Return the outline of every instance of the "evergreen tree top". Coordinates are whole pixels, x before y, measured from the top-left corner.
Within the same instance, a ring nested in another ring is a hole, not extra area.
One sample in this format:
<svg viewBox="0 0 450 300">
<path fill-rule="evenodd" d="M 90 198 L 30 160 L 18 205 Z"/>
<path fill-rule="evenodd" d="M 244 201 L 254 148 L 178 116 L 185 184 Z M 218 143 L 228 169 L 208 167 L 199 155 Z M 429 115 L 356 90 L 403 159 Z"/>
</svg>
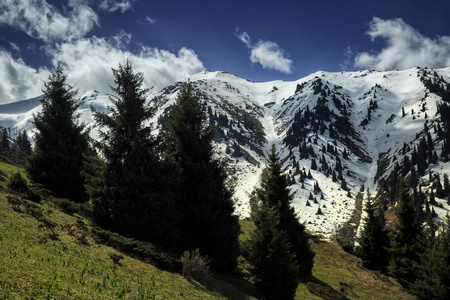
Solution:
<svg viewBox="0 0 450 300">
<path fill-rule="evenodd" d="M 191 82 L 185 82 L 182 86 L 177 96 L 175 104 L 172 106 L 168 116 L 168 127 L 164 128 L 166 133 L 165 137 L 169 152 L 178 157 L 177 159 L 186 162 L 187 159 L 193 162 L 201 162 L 199 161 L 209 162 L 212 154 L 212 146 L 211 142 L 215 131 L 213 127 L 207 122 L 207 114 L 201 103 L 199 98 L 194 93 Z"/>
<path fill-rule="evenodd" d="M 272 206 L 278 206 L 282 211 L 289 210 L 293 197 L 288 186 L 287 176 L 283 174 L 281 161 L 274 144 L 272 144 L 271 148 L 267 154 L 267 166 L 261 176 L 261 181 L 260 188 L 257 189 L 257 193 L 260 199 L 264 202 L 268 202 Z"/>
<path fill-rule="evenodd" d="M 109 98 L 114 105 L 107 108 L 111 111 L 111 115 L 95 111 L 92 107 L 96 120 L 103 126 L 107 128 L 107 131 L 100 131 L 100 137 L 102 141 L 99 145 L 108 160 L 123 161 L 128 156 L 132 156 L 137 159 L 138 148 L 142 149 L 146 148 L 151 139 L 151 127 L 145 124 L 154 114 L 157 108 L 145 104 L 146 100 L 146 95 L 150 89 L 142 88 L 143 82 L 143 73 L 134 73 L 131 62 L 127 61 L 125 65 L 121 65 L 116 69 L 112 69 L 115 85 L 110 87 L 118 96 Z M 133 148 L 134 154 L 131 154 L 129 146 Z"/>
<path fill-rule="evenodd" d="M 400 178 L 399 184 L 398 197 L 398 203 L 396 207 L 395 206 L 395 211 L 398 221 L 395 227 L 396 228 L 395 235 L 395 241 L 400 245 L 410 244 L 410 245 L 416 241 L 420 233 L 420 227 L 416 220 L 416 213 L 415 208 L 413 204 L 412 198 L 406 188 L 405 183 L 403 178 Z"/>
<path fill-rule="evenodd" d="M 53 73 L 48 77 L 48 81 L 44 82 L 43 97 L 41 100 L 42 108 L 42 112 L 34 116 L 33 123 L 40 133 L 44 133 L 46 127 L 50 126 L 54 128 L 59 127 L 61 132 L 73 131 L 73 130 L 81 132 L 84 128 L 84 125 L 78 123 L 79 114 L 76 113 L 77 109 L 83 104 L 82 100 L 76 98 L 77 90 L 66 82 L 67 78 L 67 75 L 64 71 L 63 63 L 58 63 Z"/>
</svg>

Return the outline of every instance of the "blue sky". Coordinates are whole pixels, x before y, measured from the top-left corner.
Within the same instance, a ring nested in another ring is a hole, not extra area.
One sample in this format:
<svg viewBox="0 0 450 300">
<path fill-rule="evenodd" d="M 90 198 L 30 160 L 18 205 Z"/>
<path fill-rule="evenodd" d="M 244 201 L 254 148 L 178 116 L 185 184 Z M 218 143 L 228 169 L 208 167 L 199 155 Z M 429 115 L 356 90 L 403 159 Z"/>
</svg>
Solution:
<svg viewBox="0 0 450 300">
<path fill-rule="evenodd" d="M 69 83 L 81 90 L 96 89 L 103 92 L 110 92 L 109 86 L 113 81 L 111 68 L 130 59 L 137 71 L 144 72 L 146 86 L 158 89 L 206 69 L 227 71 L 253 81 L 295 80 L 320 70 L 337 72 L 364 69 L 387 70 L 409 68 L 417 65 L 438 68 L 450 66 L 450 1 L 418 0 L 384 1 L 342 0 L 279 1 L 257 0 L 200 1 L 90 0 L 2 0 L 0 7 L 0 103 L 6 103 L 39 95 L 44 82 L 57 61 L 63 62 L 67 69 Z"/>
</svg>

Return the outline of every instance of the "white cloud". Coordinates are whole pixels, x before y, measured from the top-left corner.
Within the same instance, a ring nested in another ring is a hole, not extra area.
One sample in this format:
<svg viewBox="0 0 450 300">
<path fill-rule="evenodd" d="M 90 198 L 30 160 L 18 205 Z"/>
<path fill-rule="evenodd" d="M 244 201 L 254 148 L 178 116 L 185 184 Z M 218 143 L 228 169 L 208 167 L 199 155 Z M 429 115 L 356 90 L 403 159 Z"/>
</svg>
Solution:
<svg viewBox="0 0 450 300">
<path fill-rule="evenodd" d="M 146 16 L 146 21 L 152 25 L 156 23 L 156 20 L 148 16 Z"/>
<path fill-rule="evenodd" d="M 281 72 L 287 73 L 291 73 L 292 60 L 284 57 L 284 51 L 275 43 L 268 41 L 263 42 L 261 41 L 251 50 L 251 54 L 250 58 L 253 63 L 259 63 L 265 68 L 274 69 Z"/>
<path fill-rule="evenodd" d="M 44 0 L 3 0 L 0 4 L 0 24 L 5 24 L 19 29 L 30 36 L 44 41 L 44 42 L 76 39 L 84 36 L 96 25 L 98 25 L 98 16 L 94 11 L 81 0 L 69 0 L 67 9 L 62 13 L 58 11 L 55 7 Z"/>
<path fill-rule="evenodd" d="M 250 37 L 246 32 L 243 32 L 241 35 L 237 35 L 237 36 L 248 48 L 252 48 L 251 42 L 251 38 Z"/>
<path fill-rule="evenodd" d="M 103 92 L 111 92 L 110 86 L 114 81 L 111 68 L 117 68 L 119 64 L 125 64 L 127 59 L 131 61 L 136 72 L 144 72 L 144 84 L 148 87 L 154 86 L 157 90 L 181 80 L 185 80 L 190 76 L 204 69 L 203 63 L 199 59 L 193 50 L 182 47 L 176 54 L 165 50 L 143 46 L 136 52 L 127 51 L 132 41 L 132 35 L 122 30 L 116 35 L 108 38 L 86 37 L 87 33 L 98 23 L 98 17 L 86 4 L 91 0 L 68 0 L 68 5 L 59 11 L 55 6 L 48 4 L 46 0 L 1 0 L 0 5 L 0 25 L 6 25 L 17 28 L 32 37 L 45 42 L 38 50 L 45 52 L 53 65 L 60 61 L 65 65 L 68 73 L 68 83 L 81 91 L 96 89 Z M 10 42 L 8 49 L 0 48 L 0 103 L 7 103 L 41 95 L 43 84 L 48 78 L 50 71 L 45 68 L 37 69 L 27 65 L 23 60 L 11 54 L 18 55 L 20 50 L 15 43 Z M 111 11 L 116 10 L 124 11 L 134 1 L 102 1 L 103 5 Z M 28 43 L 28 51 L 37 51 L 36 44 Z"/>
<path fill-rule="evenodd" d="M 127 33 L 123 30 L 121 30 L 118 34 L 110 38 L 109 37 L 109 42 L 115 46 L 117 48 L 122 49 L 126 49 L 126 47 L 130 44 L 132 36 L 132 34 L 131 33 Z"/>
<path fill-rule="evenodd" d="M 140 53 L 133 53 L 118 48 L 103 38 L 92 37 L 78 40 L 74 43 L 65 43 L 59 46 L 57 50 L 53 52 L 53 63 L 60 61 L 64 63 L 67 67 L 68 72 L 68 80 L 81 90 L 89 90 L 96 89 L 102 92 L 110 92 L 109 85 L 113 83 L 113 76 L 110 68 L 117 68 L 119 64 L 124 64 L 128 58 L 132 63 L 135 71 L 144 73 L 144 84 L 148 87 L 154 86 L 157 90 L 177 81 L 184 80 L 191 75 L 199 72 L 204 69 L 203 63 L 198 58 L 194 51 L 186 48 L 182 48 L 175 54 L 165 50 L 147 47 L 142 47 Z"/>
<path fill-rule="evenodd" d="M 99 9 L 104 10 L 110 12 L 114 12 L 119 10 L 123 13 L 131 9 L 133 4 L 134 1 L 135 3 L 135 0 L 102 0 L 102 1 L 99 6 Z"/>
<path fill-rule="evenodd" d="M 450 66 L 450 37 L 443 36 L 432 39 L 422 35 L 402 19 L 397 19 L 383 20 L 374 16 L 370 24 L 370 28 L 367 32 L 373 42 L 376 38 L 383 38 L 387 44 L 379 51 L 375 53 L 362 52 L 357 54 L 354 61 L 356 67 L 382 70 L 403 69 L 418 66 L 436 68 L 446 67 Z"/>
<path fill-rule="evenodd" d="M 8 43 L 13 51 L 17 53 L 20 53 L 21 49 L 20 48 L 16 43 L 9 41 Z"/>
<path fill-rule="evenodd" d="M 259 63 L 264 68 L 273 69 L 281 72 L 288 73 L 292 73 L 292 65 L 293 61 L 290 59 L 285 57 L 285 53 L 283 49 L 279 47 L 276 43 L 269 41 L 264 41 L 260 40 L 257 44 L 252 44 L 250 36 L 245 32 L 241 34 L 236 34 L 237 37 L 251 50 L 250 59 L 252 63 Z"/>
<path fill-rule="evenodd" d="M 67 82 L 81 91 L 94 89 L 107 93 L 111 92 L 110 85 L 114 84 L 114 80 L 111 68 L 117 68 L 119 64 L 125 64 L 127 59 L 131 61 L 135 71 L 144 73 L 144 86 L 149 87 L 155 86 L 155 91 L 178 81 L 186 80 L 190 76 L 205 69 L 203 64 L 198 58 L 194 51 L 183 47 L 175 54 L 168 51 L 144 46 L 139 53 L 133 53 L 116 47 L 112 41 L 104 38 L 91 37 L 93 38 L 84 38 L 71 43 L 62 43 L 53 50 L 48 50 L 54 66 L 59 61 L 65 65 L 68 75 Z M 34 97 L 42 94 L 43 82 L 47 80 L 50 71 L 44 68 L 37 70 L 27 65 L 20 59 L 14 59 L 9 52 L 2 50 L 0 56 L 0 103 L 7 103 Z"/>
<path fill-rule="evenodd" d="M 9 52 L 0 49 L 0 65 L 2 66 L 0 69 L 0 103 L 6 103 L 31 98 L 42 94 L 41 88 L 43 87 L 43 83 L 48 77 L 50 73 L 46 68 L 35 69 L 26 65 L 21 59 L 14 59 Z"/>
</svg>

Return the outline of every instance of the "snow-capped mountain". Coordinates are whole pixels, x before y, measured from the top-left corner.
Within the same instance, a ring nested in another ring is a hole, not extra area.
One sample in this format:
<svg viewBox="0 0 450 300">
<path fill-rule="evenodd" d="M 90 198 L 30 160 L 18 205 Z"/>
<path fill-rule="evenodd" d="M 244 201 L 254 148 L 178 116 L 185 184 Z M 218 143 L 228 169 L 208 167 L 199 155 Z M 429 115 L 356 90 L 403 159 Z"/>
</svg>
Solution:
<svg viewBox="0 0 450 300">
<path fill-rule="evenodd" d="M 353 235 L 360 222 L 363 192 L 368 188 L 372 194 L 389 198 L 385 192 L 393 176 L 397 175 L 406 157 L 413 157 L 422 140 L 427 140 L 429 159 L 425 170 L 420 171 L 418 182 L 424 195 L 431 191 L 430 173 L 439 174 L 441 182 L 445 174 L 450 173 L 450 162 L 443 156 L 435 155 L 441 153 L 445 140 L 439 130 L 447 131 L 437 107 L 443 103 L 450 103 L 450 68 L 437 70 L 414 68 L 406 70 L 385 72 L 369 71 L 332 73 L 318 72 L 293 82 L 279 81 L 255 83 L 225 72 L 214 72 L 206 71 L 192 76 L 190 80 L 197 95 L 204 103 L 210 120 L 217 128 L 215 143 L 217 155 L 228 160 L 229 173 L 236 181 L 236 212 L 242 217 L 248 217 L 254 188 L 258 183 L 261 172 L 265 165 L 265 154 L 272 143 L 276 145 L 284 164 L 294 198 L 293 203 L 308 230 L 328 237 L 338 233 Z M 0 106 L 0 126 L 14 128 L 17 132 L 23 129 L 32 130 L 31 115 L 40 110 L 39 97 Z M 93 90 L 79 95 L 85 102 L 80 109 L 81 119 L 92 128 L 92 136 L 96 136 L 96 125 L 93 120 L 90 107 L 106 112 L 110 101 L 108 95 Z M 182 83 L 177 83 L 149 96 L 149 101 L 158 96 L 160 107 L 152 123 L 156 125 L 173 102 Z M 429 206 L 441 217 L 447 214 L 450 207 L 445 199 L 436 198 Z M 403 168 L 404 176 L 412 176 L 408 169 Z"/>
</svg>

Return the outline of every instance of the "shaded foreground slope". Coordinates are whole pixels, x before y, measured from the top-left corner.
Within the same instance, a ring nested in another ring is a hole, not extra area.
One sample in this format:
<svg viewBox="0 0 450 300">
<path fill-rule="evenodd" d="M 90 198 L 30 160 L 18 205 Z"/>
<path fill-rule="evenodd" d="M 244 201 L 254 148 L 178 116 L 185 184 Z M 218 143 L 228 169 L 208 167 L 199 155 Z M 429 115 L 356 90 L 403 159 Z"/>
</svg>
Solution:
<svg viewBox="0 0 450 300">
<path fill-rule="evenodd" d="M 13 172 L 22 171 L 16 167 L 0 161 L 0 299 L 23 299 L 27 298 L 42 299 L 50 298 L 61 299 L 218 299 L 257 299 L 251 284 L 252 278 L 245 277 L 247 265 L 241 259 L 240 266 L 245 279 L 235 276 L 224 276 L 216 274 L 204 275 L 192 280 L 186 280 L 178 274 L 161 270 L 150 264 L 134 259 L 107 246 L 98 244 L 90 231 L 89 221 L 77 215 L 69 215 L 62 212 L 49 201 L 37 204 L 25 200 L 19 205 L 8 202 L 8 193 L 5 188 L 5 181 Z M 295 299 L 321 299 L 318 295 L 325 299 L 414 299 L 404 291 L 391 278 L 363 268 L 359 259 L 343 251 L 338 245 L 313 239 L 312 246 L 316 253 L 313 275 L 308 281 L 300 282 Z M 242 234 L 240 241 L 245 240 L 254 227 L 251 221 L 241 221 Z"/>
<path fill-rule="evenodd" d="M 121 299 L 224 299 L 229 298 L 252 299 L 241 294 L 246 294 L 225 281 L 214 279 L 205 282 L 212 290 L 196 280 L 186 280 L 181 275 L 164 271 L 146 263 L 122 254 L 110 247 L 98 244 L 88 229 L 88 221 L 80 217 L 64 214 L 50 203 L 36 204 L 24 200 L 23 204 L 18 206 L 11 205 L 6 198 L 10 195 L 4 191 L 4 179 L 8 174 L 17 170 L 16 168 L 0 162 L 0 168 L 2 176 L 0 202 L 0 299 L 24 299 L 29 297 L 35 299 Z"/>
</svg>

